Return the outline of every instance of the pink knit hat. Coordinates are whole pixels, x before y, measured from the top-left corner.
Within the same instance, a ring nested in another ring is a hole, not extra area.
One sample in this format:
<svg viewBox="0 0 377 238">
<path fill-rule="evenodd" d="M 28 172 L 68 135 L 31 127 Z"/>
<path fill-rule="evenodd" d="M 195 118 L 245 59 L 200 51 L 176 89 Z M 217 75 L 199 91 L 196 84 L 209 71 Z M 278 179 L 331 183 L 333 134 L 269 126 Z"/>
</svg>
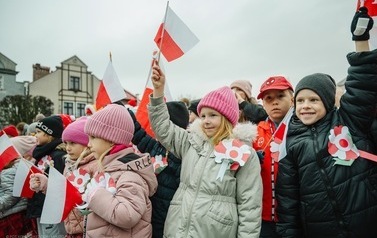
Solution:
<svg viewBox="0 0 377 238">
<path fill-rule="evenodd" d="M 86 134 L 106 140 L 116 144 L 121 144 L 128 145 L 131 141 L 133 137 L 134 131 L 134 123 L 127 109 L 123 106 L 116 104 L 110 104 L 98 111 L 88 118 L 86 125 L 84 130 Z"/>
<path fill-rule="evenodd" d="M 230 87 L 232 90 L 235 86 L 236 87 L 240 89 L 245 93 L 249 100 L 251 98 L 252 92 L 252 86 L 250 82 L 246 80 L 235 80 L 230 86 Z"/>
<path fill-rule="evenodd" d="M 217 111 L 228 119 L 234 127 L 237 123 L 239 118 L 239 106 L 236 98 L 234 93 L 229 87 L 225 86 L 209 93 L 201 99 L 198 105 L 197 110 L 200 115 L 202 107 L 207 107 L 211 108 Z"/>
<path fill-rule="evenodd" d="M 68 141 L 80 144 L 86 146 L 88 145 L 89 140 L 89 136 L 84 132 L 84 128 L 87 121 L 87 117 L 81 117 L 75 121 L 71 123 L 63 130 L 62 137 L 63 142 L 67 142 Z"/>
</svg>

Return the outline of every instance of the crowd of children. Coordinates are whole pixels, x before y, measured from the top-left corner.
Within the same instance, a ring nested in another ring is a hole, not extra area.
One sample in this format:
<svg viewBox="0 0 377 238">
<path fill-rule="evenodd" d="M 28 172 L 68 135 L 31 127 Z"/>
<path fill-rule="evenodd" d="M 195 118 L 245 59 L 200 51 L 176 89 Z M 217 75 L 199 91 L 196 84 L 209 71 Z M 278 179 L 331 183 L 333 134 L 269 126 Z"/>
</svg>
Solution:
<svg viewBox="0 0 377 238">
<path fill-rule="evenodd" d="M 356 50 L 346 56 L 350 65 L 343 95 L 337 106 L 335 100 L 336 83 L 329 74 L 315 73 L 302 78 L 294 88 L 285 76 L 272 76 L 267 78 L 260 88 L 257 98 L 263 102 L 260 106 L 251 94 L 251 83 L 246 80 L 238 80 L 209 92 L 201 98 L 190 102 L 175 101 L 165 102 L 165 75 L 156 59 L 152 66 L 153 93 L 149 97 L 148 113 L 154 135 L 150 135 L 140 125 L 133 112 L 120 103 L 110 104 L 86 117 L 73 119 L 62 115 L 54 115 L 41 118 L 29 125 L 9 126 L 3 128 L 2 133 L 7 134 L 20 156 L 5 165 L 0 172 L 0 236 L 19 235 L 29 237 L 66 237 L 70 238 L 93 237 L 207 237 L 211 238 L 248 237 L 377 237 L 374 219 L 377 214 L 377 147 L 376 143 L 377 73 L 377 50 L 369 50 L 369 32 L 374 23 L 366 8 L 362 6 L 356 13 L 351 24 L 352 39 L 355 43 Z M 81 195 L 83 202 L 72 209 L 63 222 L 47 224 L 40 221 L 47 193 L 51 166 L 71 181 Z M 16 197 L 12 194 L 15 175 L 20 163 L 33 164 L 41 171 L 30 174 L 30 189 L 34 192 L 31 198 Z M 79 175 L 86 179 L 85 183 L 74 183 L 71 178 Z M 360 19 L 368 23 L 363 25 Z"/>
</svg>

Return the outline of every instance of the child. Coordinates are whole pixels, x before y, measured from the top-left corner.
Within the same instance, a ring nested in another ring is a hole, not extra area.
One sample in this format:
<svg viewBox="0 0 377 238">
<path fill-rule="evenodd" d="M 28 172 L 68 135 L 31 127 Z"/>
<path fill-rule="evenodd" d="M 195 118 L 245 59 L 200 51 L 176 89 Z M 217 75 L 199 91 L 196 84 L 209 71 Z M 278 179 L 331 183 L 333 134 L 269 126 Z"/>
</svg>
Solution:
<svg viewBox="0 0 377 238">
<path fill-rule="evenodd" d="M 106 182 L 106 186 L 96 186 L 96 180 L 92 178 L 85 191 L 85 199 L 91 212 L 87 217 L 86 230 L 86 237 L 151 237 L 152 233 L 151 219 L 152 207 L 149 197 L 155 193 L 157 186 L 157 180 L 148 154 L 136 155 L 133 148 L 130 143 L 133 137 L 134 129 L 134 124 L 130 115 L 125 107 L 117 104 L 111 104 L 98 111 L 88 118 L 85 128 L 85 133 L 89 135 L 89 141 L 88 146 L 98 161 L 99 165 L 99 174 L 102 172 Z"/>
<path fill-rule="evenodd" d="M 63 122 L 60 116 L 54 115 L 42 119 L 37 123 L 35 136 L 37 140 L 37 145 L 33 151 L 33 158 L 36 160 L 35 165 L 47 175 L 49 172 L 49 167 L 52 166 L 57 169 L 61 173 L 63 173 L 65 163 L 64 157 L 66 154 L 65 146 L 61 138 L 64 127 Z M 38 234 L 42 237 L 64 236 L 66 234 L 63 223 L 55 224 L 40 224 L 40 218 L 45 198 L 45 194 L 41 192 L 35 193 L 32 198 L 28 200 L 27 213 L 28 217 L 37 219 L 38 230 Z"/>
<path fill-rule="evenodd" d="M 284 237 L 377 237 L 376 221 L 377 209 L 377 163 L 370 160 L 370 153 L 376 153 L 374 145 L 368 136 L 375 114 L 375 106 L 377 102 L 377 50 L 369 51 L 369 31 L 372 27 L 373 21 L 367 14 L 367 9 L 363 7 L 356 12 L 351 28 L 357 52 L 349 53 L 347 58 L 350 65 L 345 85 L 346 91 L 340 100 L 340 109 L 335 109 L 335 81 L 328 75 L 319 73 L 306 76 L 300 80 L 296 87 L 294 100 L 295 114 L 290 122 L 287 137 L 287 156 L 279 162 L 279 171 L 277 180 L 278 218 L 277 230 Z M 367 27 L 354 31 L 360 18 L 364 18 L 368 22 Z"/>
<path fill-rule="evenodd" d="M 29 237 L 36 236 L 37 232 L 33 227 L 32 220 L 27 218 L 26 215 L 27 199 L 13 196 L 13 190 L 15 174 L 20 160 L 16 159 L 7 164 L 0 173 L 0 237 Z M 18 136 L 11 138 L 12 143 L 17 150 L 22 155 L 26 154 L 35 146 L 36 142 L 35 137 L 29 136 Z"/>
<path fill-rule="evenodd" d="M 231 83 L 230 87 L 235 93 L 239 106 L 240 113 L 239 122 L 245 122 L 249 121 L 257 124 L 261 121 L 266 120 L 267 116 L 266 112 L 261 105 L 259 105 L 255 98 L 252 95 L 252 86 L 250 82 L 246 80 L 237 80 Z"/>
<path fill-rule="evenodd" d="M 258 237 L 260 232 L 262 187 L 260 175 L 260 169 L 258 157 L 253 149 L 240 141 L 240 139 L 248 140 L 249 145 L 255 136 L 256 126 L 249 123 L 242 127 L 234 128 L 238 122 L 239 112 L 237 101 L 230 87 L 223 87 L 209 93 L 201 99 L 197 109 L 202 122 L 196 128 L 192 128 L 190 132 L 173 124 L 169 119 L 168 111 L 163 99 L 164 95 L 165 77 L 158 65 L 154 62 L 152 80 L 154 90 L 148 107 L 151 124 L 157 139 L 166 148 L 182 160 L 181 179 L 179 187 L 171 202 L 165 224 L 164 237 L 204 237 L 208 238 L 251 237 Z M 229 150 L 232 155 L 238 154 L 238 158 L 243 158 L 242 162 L 226 154 Z M 231 161 L 235 161 L 229 169 Z"/>
<path fill-rule="evenodd" d="M 97 163 L 89 148 L 87 147 L 89 139 L 88 135 L 84 133 L 84 129 L 87 118 L 85 117 L 81 117 L 67 126 L 62 133 L 62 139 L 66 146 L 67 155 L 65 157 L 65 163 L 64 175 L 69 179 L 74 176 L 78 175 L 80 168 L 80 172 L 84 170 L 90 176 L 97 168 Z M 73 209 L 64 222 L 65 229 L 67 233 L 66 238 L 76 238 L 83 237 L 84 227 L 84 218 L 80 211 Z M 30 183 L 31 190 L 46 192 L 47 186 L 47 177 L 42 174 L 33 174 Z M 82 192 L 80 188 L 85 189 L 81 186 L 81 183 L 75 183 L 75 181 L 69 180 Z M 81 174 L 82 179 L 86 177 Z"/>
<path fill-rule="evenodd" d="M 278 170 L 278 163 L 272 158 L 270 148 L 274 133 L 293 104 L 293 88 L 289 81 L 285 77 L 279 76 L 274 76 L 267 79 L 261 86 L 259 95 L 257 97 L 258 99 L 262 99 L 264 108 L 268 115 L 267 119 L 258 123 L 258 136 L 253 145 L 254 149 L 262 156 L 261 161 L 261 172 L 263 187 L 262 225 L 260 237 L 279 237 L 276 232 L 275 223 L 277 219 L 275 211 L 276 202 L 275 193 L 275 187 Z"/>
<path fill-rule="evenodd" d="M 156 193 L 151 197 L 152 205 L 152 218 L 153 238 L 162 238 L 163 236 L 164 225 L 169 207 L 172 199 L 180 183 L 181 159 L 176 157 L 175 155 L 171 153 L 162 145 L 156 140 L 148 135 L 138 122 L 135 117 L 132 111 L 129 111 L 133 119 L 135 127 L 135 131 L 132 143 L 137 146 L 140 152 L 148 152 L 154 159 L 154 167 L 158 182 L 158 187 Z M 168 108 L 170 119 L 174 124 L 184 129 L 186 129 L 189 123 L 189 115 L 188 110 L 184 102 L 180 101 L 171 101 L 166 103 Z M 165 159 L 166 165 L 162 164 Z"/>
</svg>

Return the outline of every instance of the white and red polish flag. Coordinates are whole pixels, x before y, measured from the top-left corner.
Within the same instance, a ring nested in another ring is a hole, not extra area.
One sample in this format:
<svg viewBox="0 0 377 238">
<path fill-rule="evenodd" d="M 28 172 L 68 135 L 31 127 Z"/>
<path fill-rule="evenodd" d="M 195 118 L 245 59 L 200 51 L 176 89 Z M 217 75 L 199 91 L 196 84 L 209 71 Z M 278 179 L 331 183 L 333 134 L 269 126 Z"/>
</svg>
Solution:
<svg viewBox="0 0 377 238">
<path fill-rule="evenodd" d="M 102 80 L 101 81 L 97 94 L 96 101 L 96 110 L 99 110 L 109 104 L 126 98 L 126 94 L 123 88 L 113 67 L 111 59 L 110 62 L 109 62 Z"/>
<path fill-rule="evenodd" d="M 147 132 L 147 134 L 154 138 L 154 133 L 151 127 L 148 115 L 148 111 L 147 107 L 149 103 L 149 100 L 150 94 L 154 93 L 153 92 L 153 86 L 151 81 L 152 67 L 156 58 L 159 52 L 155 51 L 153 53 L 153 57 L 151 66 L 150 70 L 148 74 L 147 82 L 139 105 L 135 115 L 142 128 Z M 165 100 L 168 101 L 172 101 L 172 97 L 167 83 L 166 81 L 164 90 Z M 162 61 L 160 59 L 159 64 L 159 65 L 162 71 L 165 72 Z"/>
<path fill-rule="evenodd" d="M 175 13 L 169 6 L 167 6 L 164 21 L 160 26 L 154 40 L 162 53 L 168 62 L 172 61 L 180 57 L 187 52 L 197 44 L 199 40 L 196 36 L 188 27 Z"/>
<path fill-rule="evenodd" d="M 21 156 L 20 154 L 13 145 L 7 134 L 3 133 L 0 137 L 0 171 L 10 162 Z"/>
<path fill-rule="evenodd" d="M 67 217 L 70 212 L 74 207 L 83 203 L 81 195 L 77 188 L 68 181 L 67 178 L 54 168 L 50 166 L 46 195 L 42 211 L 40 223 L 45 224 L 56 224 L 62 222 Z"/>
<path fill-rule="evenodd" d="M 22 157 L 20 161 L 18 164 L 14 181 L 13 190 L 13 196 L 18 197 L 20 197 L 31 198 L 35 192 L 30 189 L 29 181 L 30 183 L 30 175 L 33 173 L 43 173 L 43 172 L 30 162 L 26 160 Z"/>
<path fill-rule="evenodd" d="M 370 38 L 369 42 L 372 49 L 376 49 L 377 47 L 377 0 L 358 0 L 356 9 L 359 9 L 359 7 L 364 6 L 368 9 L 368 15 L 374 20 L 374 24 L 372 28 L 369 33 L 370 33 Z"/>
<path fill-rule="evenodd" d="M 286 147 L 286 139 L 288 128 L 289 123 L 292 116 L 294 112 L 294 108 L 292 107 L 291 107 L 276 130 L 273 136 L 273 140 L 270 144 L 271 157 L 277 162 L 284 158 L 287 154 Z"/>
</svg>

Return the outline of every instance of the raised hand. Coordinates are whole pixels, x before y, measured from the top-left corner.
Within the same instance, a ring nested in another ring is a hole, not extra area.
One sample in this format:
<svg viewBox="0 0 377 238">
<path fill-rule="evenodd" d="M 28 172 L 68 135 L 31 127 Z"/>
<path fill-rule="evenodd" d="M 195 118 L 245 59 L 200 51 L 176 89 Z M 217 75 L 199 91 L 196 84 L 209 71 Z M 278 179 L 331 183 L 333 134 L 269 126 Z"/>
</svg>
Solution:
<svg viewBox="0 0 377 238">
<path fill-rule="evenodd" d="M 368 15 L 368 9 L 365 7 L 360 7 L 358 11 L 355 14 L 353 19 L 351 23 L 351 27 L 352 39 L 354 41 L 365 41 L 369 40 L 370 36 L 369 32 L 372 28 L 374 23 L 372 18 Z"/>
<path fill-rule="evenodd" d="M 158 61 L 155 60 L 152 67 L 152 74 L 151 78 L 154 89 L 153 93 L 153 97 L 159 97 L 163 96 L 164 92 L 164 88 L 166 79 L 165 80 L 165 75 L 161 69 L 158 64 Z"/>
</svg>

